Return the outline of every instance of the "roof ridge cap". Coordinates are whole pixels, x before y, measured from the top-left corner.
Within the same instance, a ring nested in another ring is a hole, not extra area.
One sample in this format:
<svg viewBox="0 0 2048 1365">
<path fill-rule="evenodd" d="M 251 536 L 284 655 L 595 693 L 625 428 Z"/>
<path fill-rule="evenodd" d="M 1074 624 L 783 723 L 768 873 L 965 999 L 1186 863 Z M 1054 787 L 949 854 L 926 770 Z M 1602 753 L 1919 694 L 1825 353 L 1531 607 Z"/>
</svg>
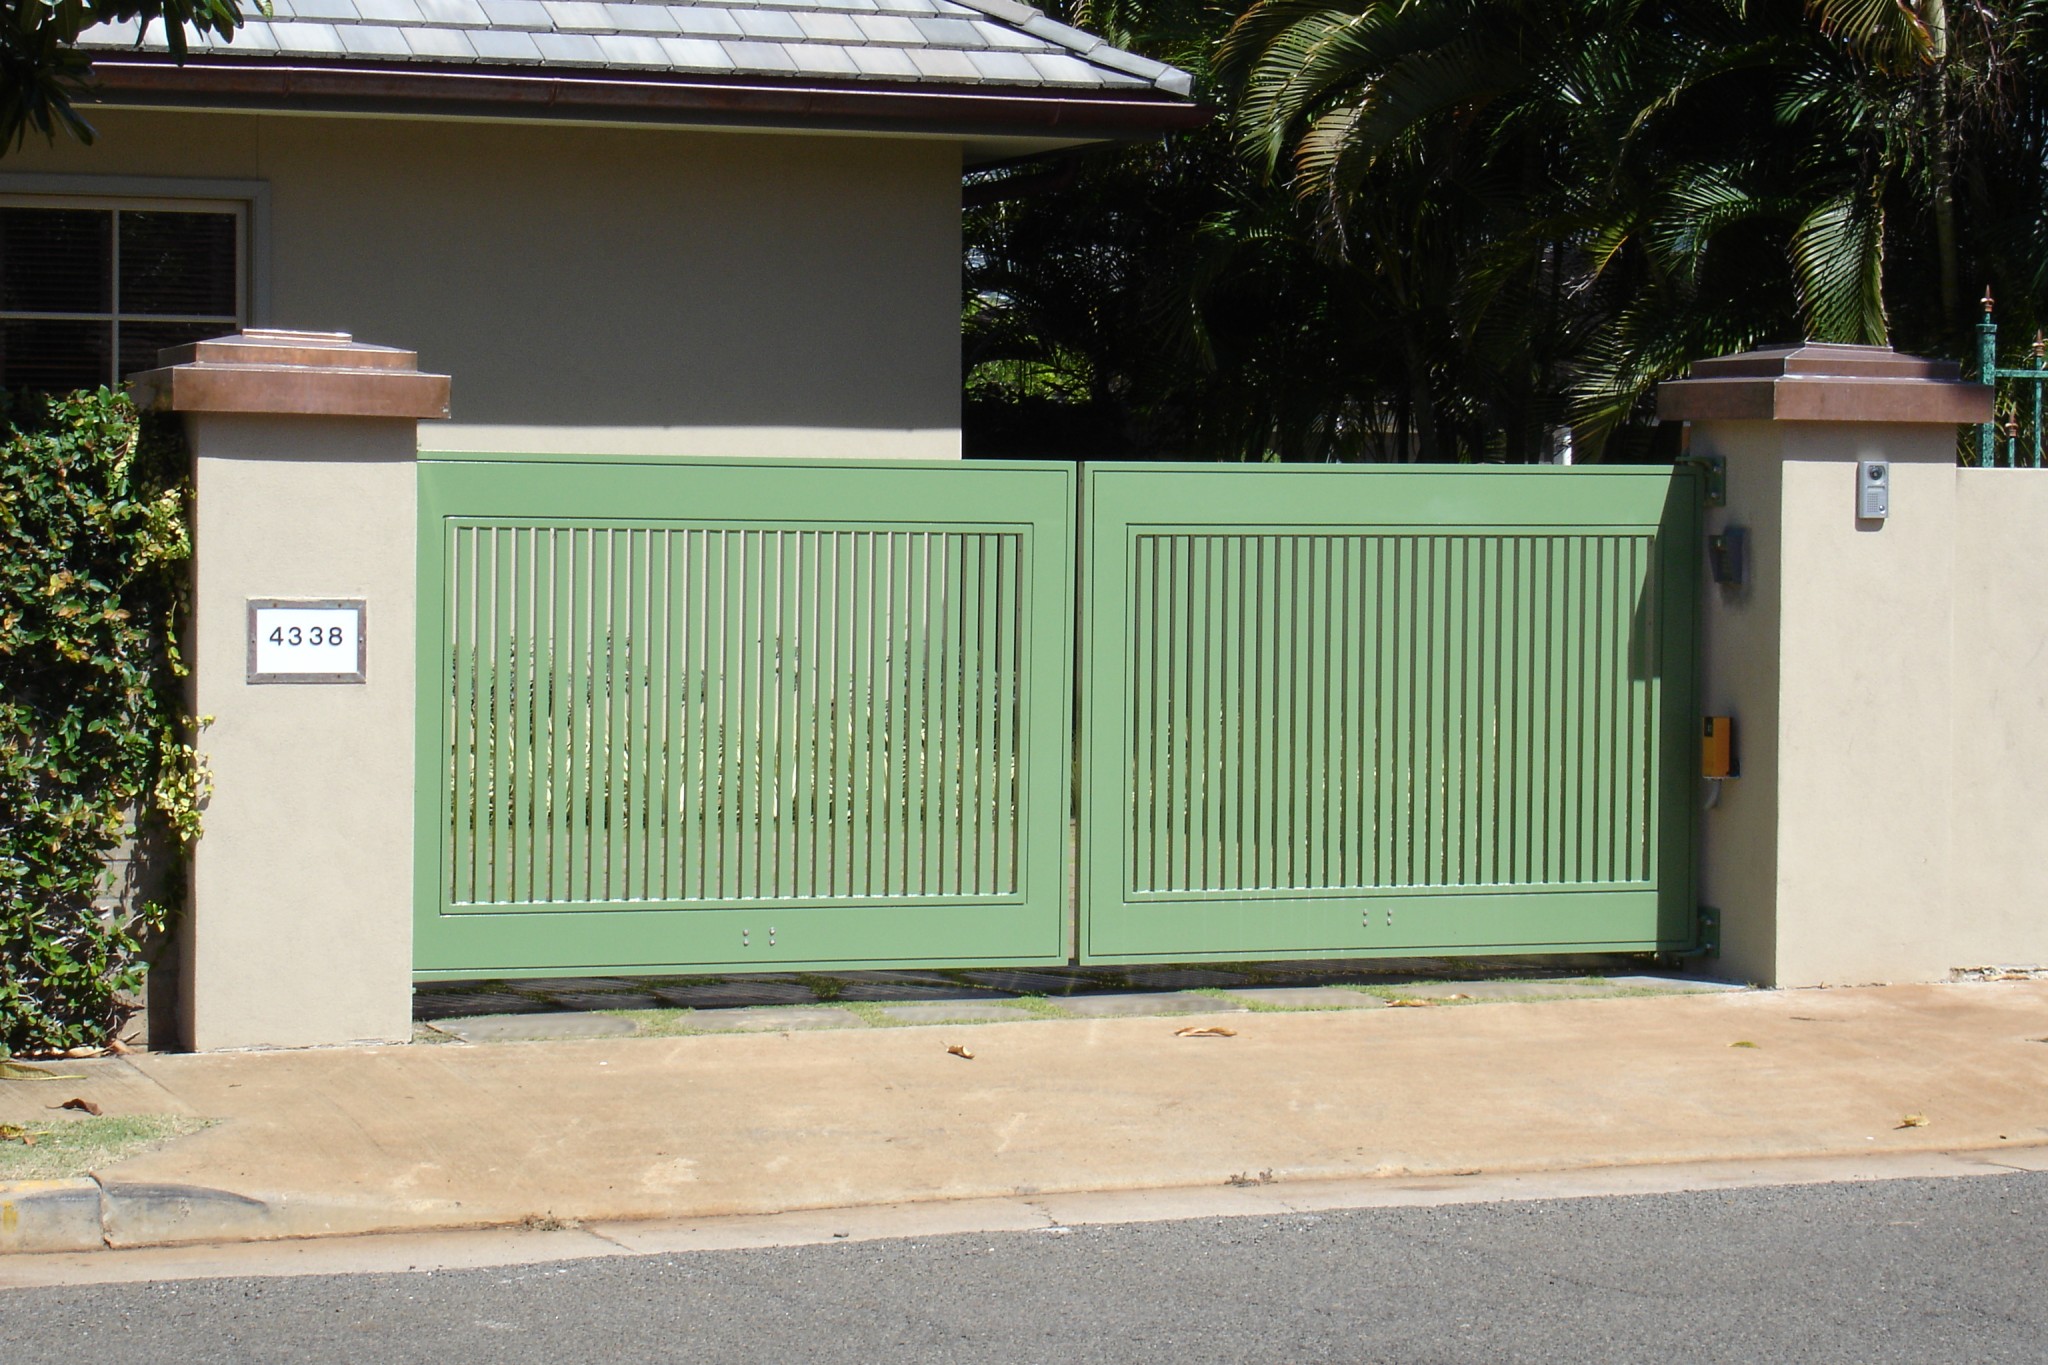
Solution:
<svg viewBox="0 0 2048 1365">
<path fill-rule="evenodd" d="M 992 18 L 1020 27 L 1031 19 L 1047 17 L 1042 10 L 1018 0 L 952 0 L 957 4 L 977 11 Z"/>
<path fill-rule="evenodd" d="M 1165 62 L 1123 49 L 1098 35 L 1054 19 L 1021 0 L 951 0 L 956 4 L 975 10 L 999 22 L 1006 23 L 1034 37 L 1064 48 L 1075 56 L 1099 66 L 1139 77 L 1166 93 L 1187 96 L 1192 93 L 1192 75 Z"/>
</svg>

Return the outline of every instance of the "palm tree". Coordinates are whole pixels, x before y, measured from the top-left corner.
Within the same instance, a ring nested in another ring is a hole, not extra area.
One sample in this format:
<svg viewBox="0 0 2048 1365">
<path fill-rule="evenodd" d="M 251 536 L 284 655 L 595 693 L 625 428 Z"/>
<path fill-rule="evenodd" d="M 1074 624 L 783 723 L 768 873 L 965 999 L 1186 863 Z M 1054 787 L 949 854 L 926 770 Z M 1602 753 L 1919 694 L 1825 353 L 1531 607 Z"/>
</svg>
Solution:
<svg viewBox="0 0 2048 1365">
<path fill-rule="evenodd" d="M 1041 405 L 1095 413 L 1094 450 L 1240 458 L 1540 459 L 1562 427 L 1583 457 L 1640 458 L 1657 450 L 1648 394 L 1695 358 L 1782 339 L 1876 342 L 1962 358 L 1982 285 L 1997 291 L 2007 336 L 2021 343 L 2048 313 L 2048 0 L 1257 0 L 1236 16 L 1179 0 L 1083 0 L 1069 17 L 1108 29 L 1114 39 L 1196 67 L 1226 116 L 1218 127 L 1157 146 L 1096 155 L 1063 177 L 1028 167 L 989 173 L 993 196 L 1038 187 L 969 213 L 969 362 L 990 408 L 1016 412 L 1017 385 L 1039 385 Z"/>
<path fill-rule="evenodd" d="M 1959 355 L 1967 317 L 1965 272 L 2024 276 L 2038 299 L 2043 248 L 2040 86 L 2034 75 L 2042 0 L 2029 0 L 2009 17 L 1982 2 L 1951 17 L 1942 0 L 1663 0 L 1587 0 L 1257 0 L 1225 35 L 1218 57 L 1244 154 L 1314 210 L 1320 232 L 1347 254 L 1390 249 L 1388 234 L 1354 231 L 1360 219 L 1382 219 L 1426 162 L 1431 191 L 1485 202 L 1471 237 L 1438 238 L 1433 249 L 1466 262 L 1456 273 L 1470 337 L 1490 310 L 1497 328 L 1550 340 L 1546 364 L 1534 373 L 1538 391 L 1563 376 L 1583 443 L 1596 445 L 1644 413 L 1647 392 L 1694 357 L 1785 337 L 1888 342 Z M 1502 312 L 1494 286 L 1517 281 Z M 1506 188 L 1488 203 L 1480 186 Z"/>
<path fill-rule="evenodd" d="M 1367 271 L 1333 267 L 1312 248 L 1286 195 L 1250 176 L 1220 124 L 1158 143 L 971 173 L 967 187 L 964 331 L 968 449 L 978 454 L 1264 459 L 1388 458 L 1408 448 L 1381 396 L 1399 380 L 1389 366 L 1388 312 Z M 1204 76 L 1217 20 L 1198 0 L 1128 0 L 1062 16 Z"/>
<path fill-rule="evenodd" d="M 1506 0 L 1261 0 L 1238 18 L 1219 46 L 1218 59 L 1241 149 L 1261 175 L 1286 183 L 1301 203 L 1327 256 L 1364 263 L 1389 281 L 1407 319 L 1406 385 L 1450 439 L 1421 438 L 1426 454 L 1535 458 L 1548 431 L 1567 420 L 1566 394 L 1576 358 L 1588 344 L 1583 246 L 1600 223 L 1606 181 L 1628 128 L 1626 95 L 1642 57 L 1613 4 L 1562 5 Z"/>
</svg>

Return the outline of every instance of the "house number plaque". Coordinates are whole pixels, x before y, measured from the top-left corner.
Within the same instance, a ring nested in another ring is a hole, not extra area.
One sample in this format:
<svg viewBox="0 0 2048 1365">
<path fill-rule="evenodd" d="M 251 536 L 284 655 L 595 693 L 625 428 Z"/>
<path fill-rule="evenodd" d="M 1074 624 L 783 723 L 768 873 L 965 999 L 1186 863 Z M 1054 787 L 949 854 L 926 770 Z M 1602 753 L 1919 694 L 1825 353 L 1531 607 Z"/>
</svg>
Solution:
<svg viewBox="0 0 2048 1365">
<path fill-rule="evenodd" d="M 325 599 L 280 600 L 262 599 L 248 601 L 248 682 L 252 684 L 284 684 L 363 683 L 366 679 L 365 603 L 361 600 Z"/>
</svg>

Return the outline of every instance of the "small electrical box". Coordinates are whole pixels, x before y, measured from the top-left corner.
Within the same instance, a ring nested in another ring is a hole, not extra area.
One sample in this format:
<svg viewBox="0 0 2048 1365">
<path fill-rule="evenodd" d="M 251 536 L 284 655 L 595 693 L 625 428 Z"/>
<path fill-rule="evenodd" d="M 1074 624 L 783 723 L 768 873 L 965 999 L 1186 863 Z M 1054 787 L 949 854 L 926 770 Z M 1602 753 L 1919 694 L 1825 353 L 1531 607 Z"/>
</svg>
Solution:
<svg viewBox="0 0 2048 1365">
<path fill-rule="evenodd" d="M 1882 460 L 1864 460 L 1857 463 L 1857 518 L 1867 520 L 1884 520 L 1888 515 L 1889 491 L 1889 462 Z"/>
<path fill-rule="evenodd" d="M 1733 718 L 1728 716 L 1708 716 L 1703 719 L 1702 776 L 1711 779 L 1731 778 L 1738 775 L 1735 758 Z"/>
<path fill-rule="evenodd" d="M 1708 537 L 1707 545 L 1711 577 L 1716 584 L 1741 585 L 1747 579 L 1746 530 L 1738 526 L 1731 526 Z"/>
</svg>

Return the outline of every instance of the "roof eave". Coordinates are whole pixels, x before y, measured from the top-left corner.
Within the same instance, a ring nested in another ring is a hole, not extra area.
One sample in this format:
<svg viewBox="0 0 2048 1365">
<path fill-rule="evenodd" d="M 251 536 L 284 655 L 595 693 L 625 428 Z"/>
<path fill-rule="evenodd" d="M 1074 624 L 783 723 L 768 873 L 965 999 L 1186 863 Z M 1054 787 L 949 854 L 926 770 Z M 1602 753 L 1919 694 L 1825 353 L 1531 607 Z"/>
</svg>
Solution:
<svg viewBox="0 0 2048 1365">
<path fill-rule="evenodd" d="M 1138 140 L 1203 125 L 1214 111 L 1189 99 L 1155 90 L 1108 93 L 1048 87 L 792 82 L 669 75 L 658 78 L 597 70 L 459 69 L 442 66 L 300 61 L 189 59 L 182 65 L 144 55 L 93 54 L 91 104 L 340 114 L 585 120 L 935 135 L 1056 137 L 1065 142 Z"/>
</svg>

